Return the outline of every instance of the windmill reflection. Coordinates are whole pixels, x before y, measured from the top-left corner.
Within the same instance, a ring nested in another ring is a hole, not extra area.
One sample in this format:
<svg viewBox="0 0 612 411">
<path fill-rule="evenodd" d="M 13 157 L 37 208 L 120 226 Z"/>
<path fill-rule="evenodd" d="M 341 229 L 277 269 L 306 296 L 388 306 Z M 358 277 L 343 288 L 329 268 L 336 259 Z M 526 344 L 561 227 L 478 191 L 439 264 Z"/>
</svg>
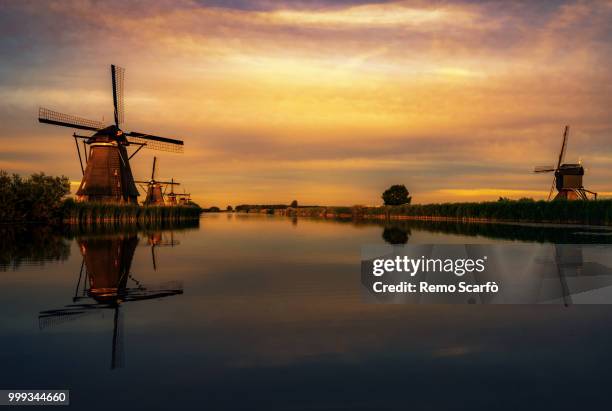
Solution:
<svg viewBox="0 0 612 411">
<path fill-rule="evenodd" d="M 173 247 L 180 244 L 180 241 L 174 238 L 174 231 L 169 231 L 168 233 L 160 231 L 155 232 L 147 233 L 147 244 L 151 249 L 151 253 L 153 269 L 157 271 L 157 267 L 155 249 L 158 247 Z"/>
<path fill-rule="evenodd" d="M 39 327 L 42 329 L 92 314 L 99 314 L 108 310 L 113 312 L 113 329 L 111 363 L 111 369 L 123 367 L 123 312 L 120 308 L 126 303 L 168 297 L 183 293 L 183 286 L 178 282 L 174 281 L 156 285 L 145 285 L 131 275 L 131 264 L 140 239 L 135 233 L 127 235 L 98 236 L 79 238 L 77 240 L 82 256 L 81 266 L 72 303 L 60 309 L 39 312 Z M 173 240 L 165 241 L 162 232 L 147 234 L 148 242 L 151 247 L 153 267 L 158 267 L 155 258 L 155 247 L 168 244 L 175 245 L 179 243 Z"/>
</svg>

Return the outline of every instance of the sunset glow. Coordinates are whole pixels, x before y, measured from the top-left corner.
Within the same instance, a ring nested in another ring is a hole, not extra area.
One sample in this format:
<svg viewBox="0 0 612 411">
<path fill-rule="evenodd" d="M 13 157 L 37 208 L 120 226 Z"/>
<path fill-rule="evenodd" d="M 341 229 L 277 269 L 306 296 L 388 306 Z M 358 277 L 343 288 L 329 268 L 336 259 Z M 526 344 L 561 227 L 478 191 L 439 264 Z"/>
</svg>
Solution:
<svg viewBox="0 0 612 411">
<path fill-rule="evenodd" d="M 416 202 L 485 200 L 500 197 L 547 197 L 551 176 L 530 174 L 535 165 L 554 163 L 565 123 L 571 126 L 567 161 L 582 160 L 587 170 L 584 184 L 594 191 L 611 192 L 611 88 L 612 1 L 575 2 L 521 2 L 319 1 L 310 3 L 295 1 L 159 1 L 140 8 L 117 2 L 4 2 L 0 4 L 0 120 L 3 125 L 0 167 L 11 172 L 64 174 L 77 181 L 81 174 L 69 131 L 36 123 L 36 109 L 40 105 L 71 114 L 110 122 L 113 113 L 108 67 L 112 62 L 126 68 L 126 128 L 185 139 L 185 155 L 163 154 L 160 159 L 159 176 L 180 180 L 202 206 L 271 202 L 338 205 L 381 204 L 380 193 L 391 184 L 406 184 Z M 153 151 L 137 155 L 132 166 L 137 178 L 148 173 Z"/>
</svg>

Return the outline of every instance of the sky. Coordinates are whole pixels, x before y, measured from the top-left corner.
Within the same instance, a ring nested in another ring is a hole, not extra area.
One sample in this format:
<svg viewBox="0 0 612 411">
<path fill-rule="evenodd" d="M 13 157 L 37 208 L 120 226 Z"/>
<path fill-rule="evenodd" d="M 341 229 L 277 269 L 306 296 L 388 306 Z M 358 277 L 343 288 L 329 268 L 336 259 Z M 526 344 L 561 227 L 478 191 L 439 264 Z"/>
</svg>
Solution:
<svg viewBox="0 0 612 411">
<path fill-rule="evenodd" d="M 130 162 L 137 180 L 149 176 L 153 155 L 158 155 L 158 177 L 177 179 L 200 205 L 222 207 L 244 203 L 290 203 L 328 205 L 381 204 L 381 192 L 391 184 L 406 184 L 415 203 L 494 200 L 501 196 L 546 198 L 553 176 L 532 174 L 533 166 L 555 164 L 565 124 L 571 125 L 566 162 L 582 162 L 586 168 L 585 187 L 612 197 L 612 73 L 612 1 L 448 1 L 288 0 L 30 1 L 0 1 L 0 169 L 22 174 L 37 172 L 68 176 L 76 185 L 82 176 L 70 129 L 37 123 L 38 106 L 109 123 L 113 116 L 110 63 L 125 67 L 125 129 L 185 140 L 183 155 L 142 149 Z"/>
</svg>

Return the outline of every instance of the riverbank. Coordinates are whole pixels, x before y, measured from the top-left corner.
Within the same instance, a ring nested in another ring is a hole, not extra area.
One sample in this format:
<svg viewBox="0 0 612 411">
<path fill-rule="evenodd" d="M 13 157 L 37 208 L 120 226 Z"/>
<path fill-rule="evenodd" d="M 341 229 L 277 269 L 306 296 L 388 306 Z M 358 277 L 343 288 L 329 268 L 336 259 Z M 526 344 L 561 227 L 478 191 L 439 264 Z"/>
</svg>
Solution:
<svg viewBox="0 0 612 411">
<path fill-rule="evenodd" d="M 444 203 L 436 204 L 370 207 L 359 206 L 347 207 L 312 207 L 288 208 L 280 210 L 273 210 L 273 214 L 279 215 L 307 217 L 397 220 L 451 221 L 462 222 L 509 222 L 532 223 L 598 225 L 612 226 L 612 200 L 574 201 L 565 201 L 502 200 L 494 202 L 466 203 Z"/>
</svg>

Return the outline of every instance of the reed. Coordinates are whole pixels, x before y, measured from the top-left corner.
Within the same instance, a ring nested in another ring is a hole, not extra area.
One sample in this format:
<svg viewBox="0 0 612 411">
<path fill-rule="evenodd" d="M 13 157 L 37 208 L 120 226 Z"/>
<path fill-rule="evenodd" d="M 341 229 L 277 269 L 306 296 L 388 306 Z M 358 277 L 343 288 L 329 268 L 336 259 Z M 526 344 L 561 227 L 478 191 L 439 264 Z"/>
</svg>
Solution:
<svg viewBox="0 0 612 411">
<path fill-rule="evenodd" d="M 191 205 L 169 206 L 143 206 L 128 204 L 119 204 L 88 202 L 76 202 L 72 200 L 66 200 L 63 205 L 62 212 L 62 222 L 69 224 L 108 226 L 139 225 L 139 226 L 158 225 L 167 222 L 177 222 L 191 220 L 198 220 L 202 211 L 200 207 Z"/>
</svg>

